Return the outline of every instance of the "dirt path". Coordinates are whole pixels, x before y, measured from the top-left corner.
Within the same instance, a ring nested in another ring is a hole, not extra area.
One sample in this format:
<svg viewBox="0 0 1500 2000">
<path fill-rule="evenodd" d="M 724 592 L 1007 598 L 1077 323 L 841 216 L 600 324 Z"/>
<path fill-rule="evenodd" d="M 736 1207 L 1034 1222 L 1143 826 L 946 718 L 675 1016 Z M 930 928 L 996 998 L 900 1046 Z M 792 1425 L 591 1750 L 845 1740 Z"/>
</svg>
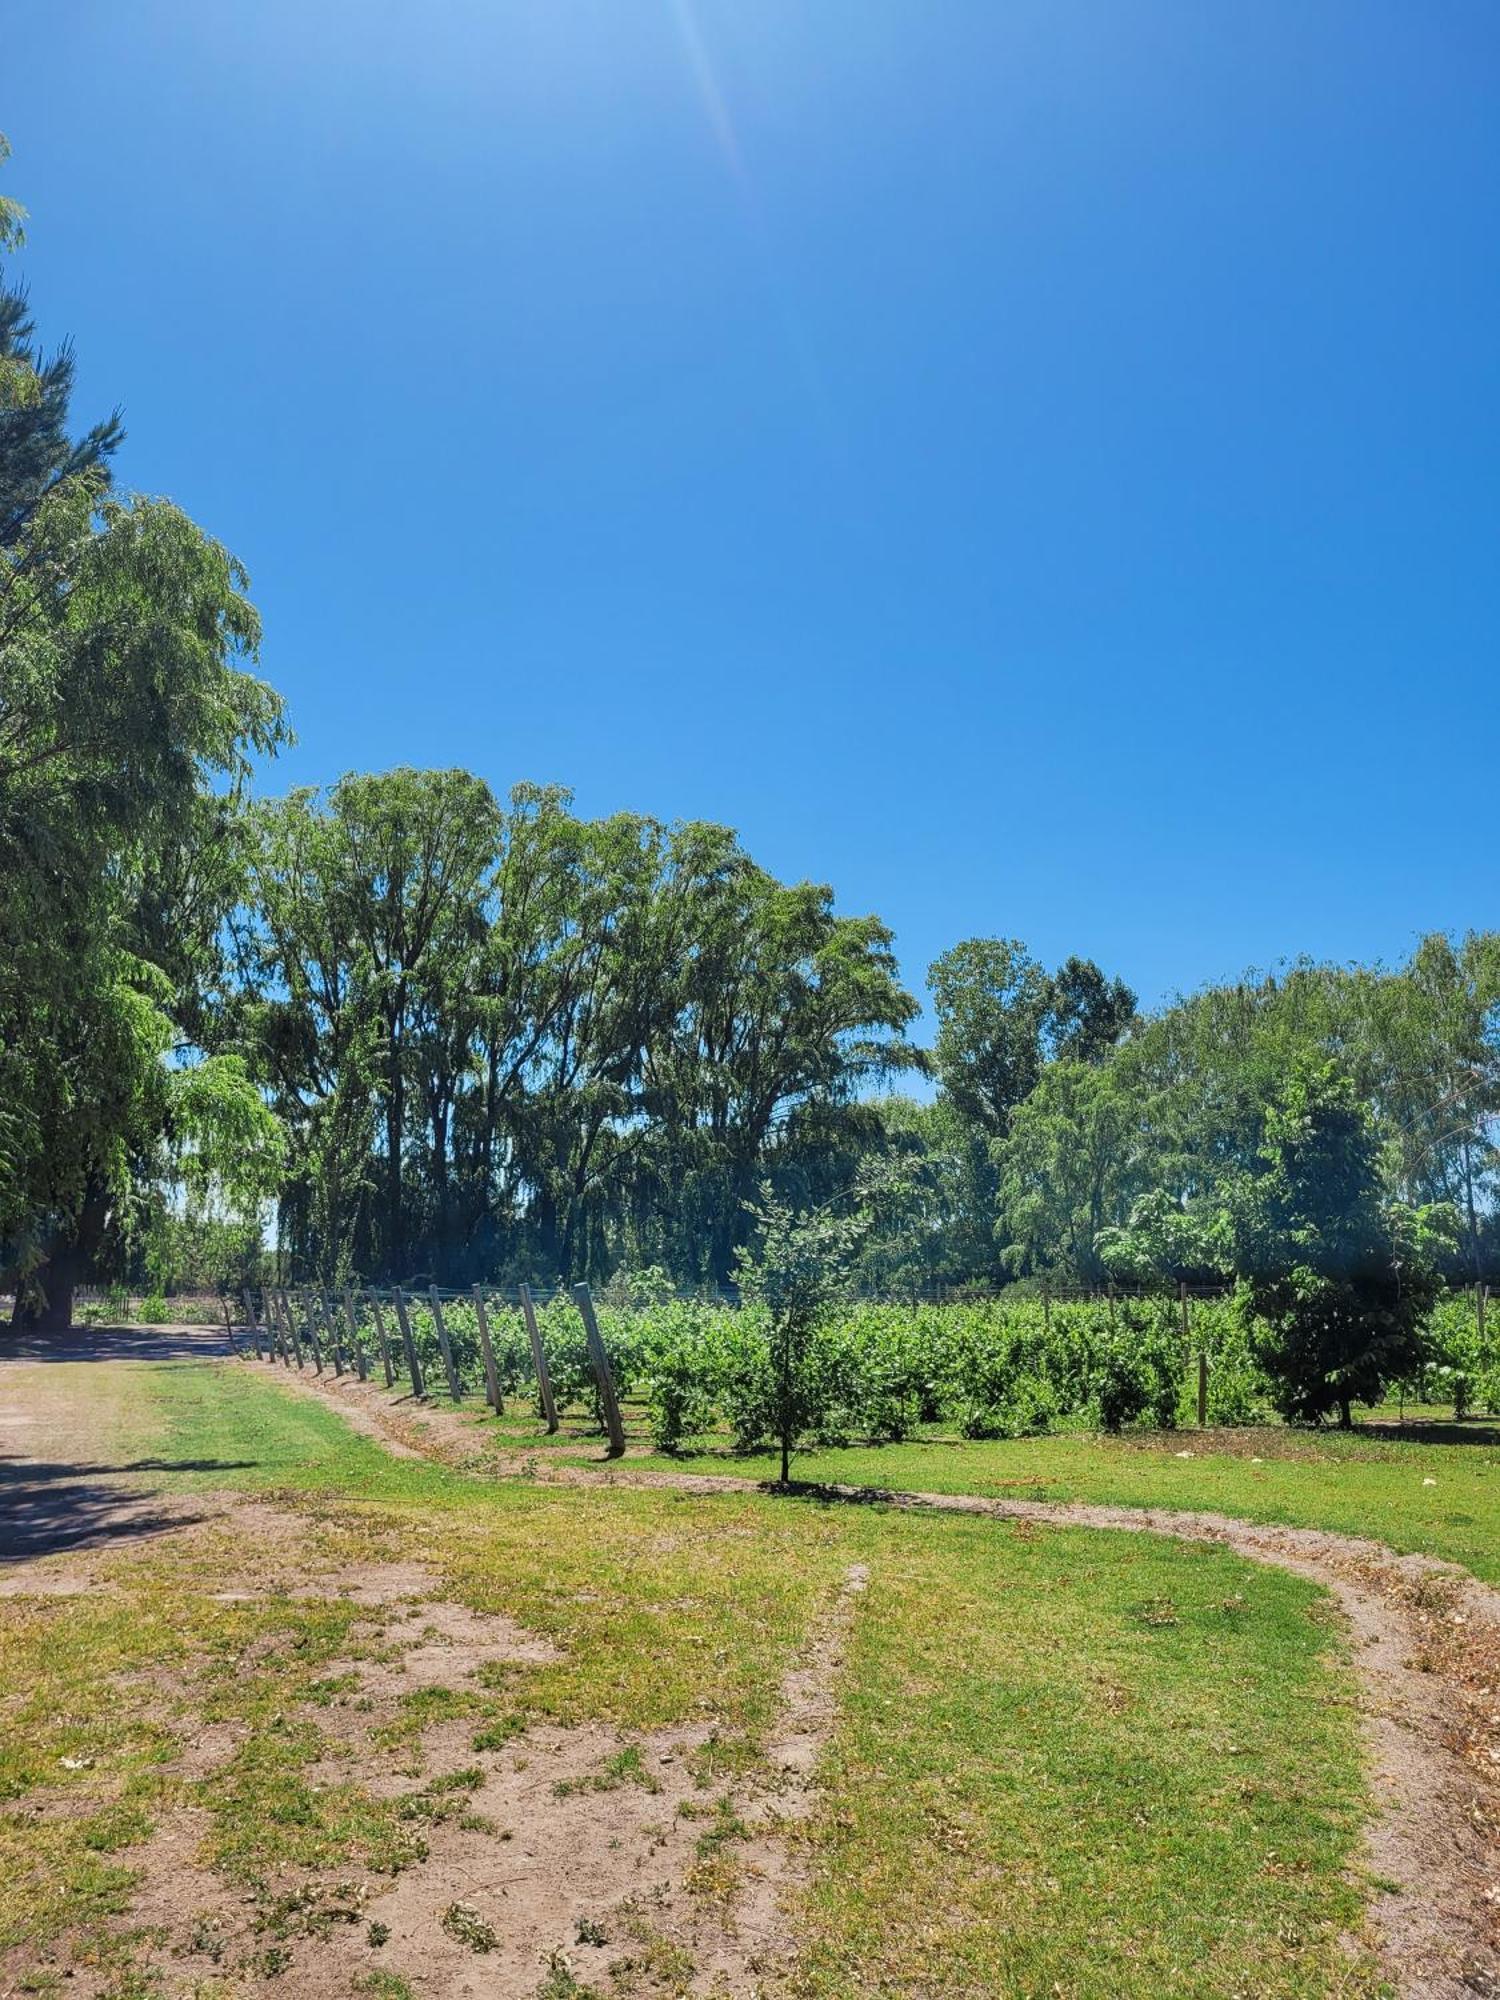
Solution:
<svg viewBox="0 0 1500 2000">
<path fill-rule="evenodd" d="M 132 1328 L 76 1331 L 57 1343 L 9 1338 L 0 1344 L 0 1596 L 20 1587 L 16 1566 L 65 1550 L 78 1551 L 150 1536 L 206 1518 L 202 1504 L 157 1490 L 153 1475 L 173 1468 L 150 1456 L 108 1455 L 103 1441 L 127 1438 L 142 1429 L 131 1377 L 120 1373 L 60 1372 L 51 1363 L 217 1356 L 227 1351 L 222 1333 L 215 1337 L 199 1329 Z"/>
<path fill-rule="evenodd" d="M 1453 1565 L 1420 1556 L 1399 1556 L 1378 1542 L 1316 1530 L 1263 1525 L 1208 1513 L 831 1487 L 803 1490 L 815 1499 L 984 1516 L 999 1521 L 1156 1533 L 1227 1546 L 1244 1557 L 1291 1571 L 1328 1589 L 1347 1621 L 1362 1694 L 1361 1715 L 1377 1812 L 1367 1836 L 1367 1866 L 1380 1886 L 1371 1915 L 1383 1962 L 1399 1993 L 1435 2000 L 1500 1994 L 1500 1594 Z M 274 1370 L 290 1389 L 320 1396 L 368 1434 L 449 1463 L 473 1463 L 476 1440 L 470 1423 L 442 1405 L 395 1404 L 371 1383 L 293 1376 Z M 618 1464 L 598 1468 L 549 1466 L 537 1453 L 495 1468 L 570 1485 L 649 1484 L 697 1492 L 764 1490 L 757 1481 Z"/>
</svg>

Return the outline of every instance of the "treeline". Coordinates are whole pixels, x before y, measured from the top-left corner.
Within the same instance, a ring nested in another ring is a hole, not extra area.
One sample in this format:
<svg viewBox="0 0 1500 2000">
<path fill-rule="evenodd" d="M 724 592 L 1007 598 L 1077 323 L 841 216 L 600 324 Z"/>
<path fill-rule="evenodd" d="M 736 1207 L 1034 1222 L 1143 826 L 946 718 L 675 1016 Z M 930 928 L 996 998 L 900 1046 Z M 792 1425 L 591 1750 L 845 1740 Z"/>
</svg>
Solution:
<svg viewBox="0 0 1500 2000">
<path fill-rule="evenodd" d="M 1216 1284 L 1241 1272 L 1226 1219 L 1239 1185 L 1263 1167 L 1269 1119 L 1296 1073 L 1326 1064 L 1346 1083 L 1369 1129 L 1378 1180 L 1392 1204 L 1444 1210 L 1443 1273 L 1454 1281 L 1483 1281 L 1500 1272 L 1496 1219 L 1500 934 L 1478 932 L 1459 941 L 1431 934 L 1399 968 L 1305 964 L 1203 991 L 1143 1018 L 1124 989 L 1074 961 L 1052 978 L 1015 942 L 980 940 L 961 945 L 934 966 L 936 1102 L 882 1107 L 888 1142 L 920 1164 L 926 1225 L 889 1236 L 873 1250 L 874 1268 L 890 1284 L 958 1285 L 1055 1274 L 1093 1287 L 1116 1281 Z"/>
<path fill-rule="evenodd" d="M 620 1265 L 664 1267 L 685 1283 L 726 1282 L 749 1225 L 745 1205 L 764 1177 L 824 1199 L 882 1128 L 864 1093 L 894 1073 L 923 1065 L 904 1033 L 919 1009 L 898 981 L 889 932 L 876 918 L 837 915 L 829 888 L 776 882 L 723 826 L 668 826 L 635 815 L 580 820 L 562 790 L 521 786 L 503 808 L 481 780 L 465 772 L 396 770 L 258 807 L 246 820 L 246 891 L 229 924 L 233 945 L 213 1007 L 212 1040 L 247 1060 L 286 1134 L 279 1237 L 293 1271 L 342 1278 L 603 1276 Z"/>
</svg>

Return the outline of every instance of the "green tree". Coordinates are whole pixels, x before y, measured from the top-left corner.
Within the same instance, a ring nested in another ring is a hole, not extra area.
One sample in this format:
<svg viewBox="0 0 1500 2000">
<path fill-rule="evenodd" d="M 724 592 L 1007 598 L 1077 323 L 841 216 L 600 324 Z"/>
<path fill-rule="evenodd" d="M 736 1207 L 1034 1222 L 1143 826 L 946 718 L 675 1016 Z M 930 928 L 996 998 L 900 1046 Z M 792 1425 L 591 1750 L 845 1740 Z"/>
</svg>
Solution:
<svg viewBox="0 0 1500 2000">
<path fill-rule="evenodd" d="M 354 1261 L 404 1277 L 412 1253 L 429 1250 L 433 1209 L 440 1239 L 451 1221 L 451 1142 L 456 1101 L 468 1073 L 501 814 L 486 784 L 463 770 L 348 776 L 323 800 L 307 789 L 258 810 L 249 902 L 242 917 L 245 1031 L 296 1149 L 288 1209 L 321 1276 L 340 1278 Z"/>
<path fill-rule="evenodd" d="M 768 1323 L 775 1436 L 780 1449 L 780 1484 L 788 1485 L 791 1457 L 797 1441 L 820 1414 L 821 1386 L 814 1353 L 816 1336 L 833 1304 L 847 1293 L 854 1258 L 875 1222 L 878 1206 L 892 1194 L 896 1168 L 865 1170 L 853 1187 L 815 1211 L 797 1212 L 765 1185 L 748 1211 L 755 1230 L 753 1242 L 740 1246 L 736 1257 L 741 1293 L 747 1303 L 764 1308 Z"/>
<path fill-rule="evenodd" d="M 1047 1061 L 1068 1059 L 1094 1064 L 1105 1061 L 1135 1019 L 1136 997 L 1122 981 L 1108 979 L 1093 961 L 1071 956 L 1055 974 L 1049 974 L 1018 940 L 970 939 L 952 948 L 931 965 L 929 977 L 938 1024 L 934 1058 L 943 1089 L 959 1118 L 994 1139 L 1004 1138 L 1014 1111 L 1033 1090 Z"/>
<path fill-rule="evenodd" d="M 213 914 L 179 912 L 168 966 L 163 964 L 160 885 L 186 843 L 204 829 L 205 799 L 217 786 L 239 791 L 252 750 L 270 751 L 283 733 L 279 700 L 235 660 L 254 651 L 257 630 L 237 565 L 177 510 L 164 502 L 120 502 L 101 495 L 94 475 L 76 474 L 49 494 L 0 569 L 0 930 L 10 943 L 0 973 L 0 1219 L 4 1262 L 21 1281 L 18 1316 L 66 1325 L 73 1288 L 129 1218 L 130 1187 L 166 1132 L 197 1155 L 214 1148 L 217 1115 L 232 1134 L 248 1110 L 235 1063 L 213 1063 L 196 1076 L 189 1022 L 195 943 L 206 947 Z"/>
<path fill-rule="evenodd" d="M 1145 1189 L 1145 1167 L 1138 1141 L 1137 1109 L 1126 1073 L 1118 1063 L 1095 1065 L 1065 1060 L 1048 1065 L 1030 1096 L 1015 1111 L 1008 1136 L 994 1148 L 999 1174 L 999 1231 L 1007 1264 L 1016 1272 L 1063 1271 L 1089 1284 L 1099 1284 L 1108 1274 L 1102 1239 L 1127 1220 L 1133 1200 Z"/>
<path fill-rule="evenodd" d="M 687 1192 L 696 1212 L 701 1276 L 727 1280 L 744 1233 L 745 1204 L 762 1177 L 798 1180 L 809 1155 L 838 1150 L 863 1122 L 857 1108 L 861 1092 L 923 1061 L 904 1039 L 918 1005 L 900 984 L 888 929 L 876 918 L 839 916 L 826 885 L 780 883 L 753 863 L 725 829 L 690 826 L 673 837 L 672 863 L 687 892 L 679 918 L 687 944 L 666 1017 L 644 1048 L 642 1105 L 659 1121 L 663 1206 L 674 1188 Z M 681 1266 L 691 1255 L 679 1236 L 673 1260 Z"/>
<path fill-rule="evenodd" d="M 1275 1386 L 1277 1405 L 1288 1418 L 1317 1422 L 1335 1410 L 1348 1428 L 1354 1402 L 1377 1402 L 1387 1384 L 1413 1373 L 1423 1357 L 1422 1327 L 1438 1289 L 1430 1248 L 1446 1221 L 1442 1212 L 1416 1211 L 1385 1199 L 1373 1121 L 1350 1079 L 1333 1064 L 1303 1056 L 1268 1110 L 1259 1162 L 1231 1191 L 1231 1219 L 1236 1267 L 1244 1277 L 1258 1360 Z"/>
<path fill-rule="evenodd" d="M 198 992 L 221 911 L 206 902 L 164 911 L 163 884 L 182 877 L 181 859 L 232 812 L 255 752 L 271 752 L 284 734 L 280 700 L 249 671 L 259 632 L 239 565 L 170 503 L 112 498 L 105 465 L 119 429 L 112 419 L 75 445 L 67 438 L 68 356 L 47 363 L 33 352 L 24 304 L 12 290 L 0 296 L 0 356 L 33 377 L 33 389 L 0 407 L 0 937 L 0 1274 L 15 1284 L 20 1322 L 66 1325 L 74 1286 L 131 1229 L 172 1174 L 217 1172 L 243 1189 L 270 1165 L 276 1145 L 262 1105 L 236 1060 L 204 1060 L 194 1037 Z"/>
<path fill-rule="evenodd" d="M 1105 1269 L 1116 1279 L 1149 1286 L 1220 1282 L 1231 1270 L 1231 1251 L 1223 1211 L 1200 1204 L 1185 1204 L 1164 1188 L 1152 1188 L 1134 1201 L 1125 1225 L 1104 1227 L 1095 1242 Z"/>
<path fill-rule="evenodd" d="M 942 1088 L 960 1118 L 994 1138 L 1004 1137 L 1013 1111 L 1035 1087 L 1043 1061 L 1042 1034 L 1051 1001 L 1051 983 L 1044 969 L 1017 940 L 971 939 L 954 946 L 931 965 L 928 977 L 938 1023 L 933 1059 Z"/>
</svg>

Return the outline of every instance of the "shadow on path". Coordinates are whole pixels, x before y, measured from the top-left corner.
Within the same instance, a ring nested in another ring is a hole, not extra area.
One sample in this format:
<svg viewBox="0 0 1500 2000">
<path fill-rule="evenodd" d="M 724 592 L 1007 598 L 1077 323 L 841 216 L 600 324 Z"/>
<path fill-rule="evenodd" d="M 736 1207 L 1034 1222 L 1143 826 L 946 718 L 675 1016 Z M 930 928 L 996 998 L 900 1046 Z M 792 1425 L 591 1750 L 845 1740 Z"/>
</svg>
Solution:
<svg viewBox="0 0 1500 2000">
<path fill-rule="evenodd" d="M 11 1363 L 151 1361 L 225 1356 L 233 1352 L 224 1329 L 204 1326 L 141 1326 L 75 1327 L 64 1333 L 25 1333 L 0 1325 L 0 1366 Z"/>
<path fill-rule="evenodd" d="M 123 1483 L 126 1476 L 147 1472 L 229 1472 L 251 1466 L 255 1461 L 142 1459 L 118 1467 L 0 1456 L 0 1568 L 47 1555 L 143 1537 L 194 1524 L 209 1517 L 187 1499 Z"/>
</svg>

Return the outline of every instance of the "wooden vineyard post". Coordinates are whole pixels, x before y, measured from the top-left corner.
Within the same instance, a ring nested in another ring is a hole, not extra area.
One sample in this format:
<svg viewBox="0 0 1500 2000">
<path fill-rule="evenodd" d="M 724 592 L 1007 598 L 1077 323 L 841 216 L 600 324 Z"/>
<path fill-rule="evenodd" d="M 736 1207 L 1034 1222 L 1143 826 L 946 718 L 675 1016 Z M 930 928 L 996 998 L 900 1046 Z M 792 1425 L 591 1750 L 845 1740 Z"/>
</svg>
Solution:
<svg viewBox="0 0 1500 2000">
<path fill-rule="evenodd" d="M 246 1287 L 242 1293 L 252 1344 L 257 1358 L 261 1358 L 263 1350 L 261 1330 L 254 1307 L 253 1296 L 250 1288 Z M 269 1358 L 269 1338 L 266 1340 L 266 1358 Z"/>
<path fill-rule="evenodd" d="M 228 1292 L 221 1294 L 221 1302 L 223 1307 L 226 1326 L 226 1336 L 231 1352 L 238 1352 L 234 1336 L 232 1321 L 232 1305 Z"/>
<path fill-rule="evenodd" d="M 283 1287 L 279 1294 L 282 1315 L 288 1332 L 296 1367 L 301 1371 L 304 1365 L 301 1339 L 289 1292 Z"/>
<path fill-rule="evenodd" d="M 572 1296 L 584 1325 L 590 1358 L 594 1370 L 609 1440 L 609 1456 L 621 1456 L 626 1448 L 624 1429 L 612 1372 L 599 1330 L 590 1290 L 586 1283 L 573 1286 Z"/>
<path fill-rule="evenodd" d="M 322 1374 L 324 1367 L 322 1353 L 315 1316 L 312 1310 L 309 1294 L 304 1291 L 298 1295 L 301 1307 L 301 1313 L 308 1336 L 316 1374 Z"/>
<path fill-rule="evenodd" d="M 496 1414 L 502 1413 L 503 1407 L 482 1286 L 474 1284 L 473 1297 L 485 1377 L 487 1401 Z"/>
<path fill-rule="evenodd" d="M 429 1290 L 429 1302 L 435 1325 L 451 1399 L 456 1402 L 461 1399 L 461 1383 L 455 1366 L 438 1290 L 433 1285 Z"/>
<path fill-rule="evenodd" d="M 530 1286 L 524 1283 L 519 1286 L 519 1296 L 528 1334 L 537 1381 L 541 1407 L 549 1433 L 556 1433 L 559 1427 L 548 1367 L 536 1317 L 534 1302 Z"/>
<path fill-rule="evenodd" d="M 354 1299 L 349 1287 L 345 1286 L 342 1291 L 342 1307 L 357 1375 L 360 1381 L 368 1380 L 368 1370 L 364 1345 L 360 1339 Z"/>
<path fill-rule="evenodd" d="M 413 1396 L 423 1400 L 426 1394 L 423 1376 L 412 1333 L 404 1295 L 399 1288 L 393 1288 L 392 1298 L 402 1338 L 406 1361 L 411 1380 Z"/>
<path fill-rule="evenodd" d="M 272 1357 L 286 1363 L 287 1354 L 280 1324 L 275 1307 L 274 1295 L 269 1288 L 262 1286 L 261 1291 L 261 1303 L 262 1315 L 270 1338 Z"/>
<path fill-rule="evenodd" d="M 380 1300 L 374 1291 L 367 1291 L 366 1295 L 371 1307 L 386 1387 L 390 1389 L 394 1386 L 395 1378 Z"/>
<path fill-rule="evenodd" d="M 332 1353 L 336 1378 L 348 1372 L 338 1322 L 332 1310 L 330 1297 L 327 1290 L 320 1290 L 316 1297 L 317 1308 L 327 1342 Z"/>
</svg>

